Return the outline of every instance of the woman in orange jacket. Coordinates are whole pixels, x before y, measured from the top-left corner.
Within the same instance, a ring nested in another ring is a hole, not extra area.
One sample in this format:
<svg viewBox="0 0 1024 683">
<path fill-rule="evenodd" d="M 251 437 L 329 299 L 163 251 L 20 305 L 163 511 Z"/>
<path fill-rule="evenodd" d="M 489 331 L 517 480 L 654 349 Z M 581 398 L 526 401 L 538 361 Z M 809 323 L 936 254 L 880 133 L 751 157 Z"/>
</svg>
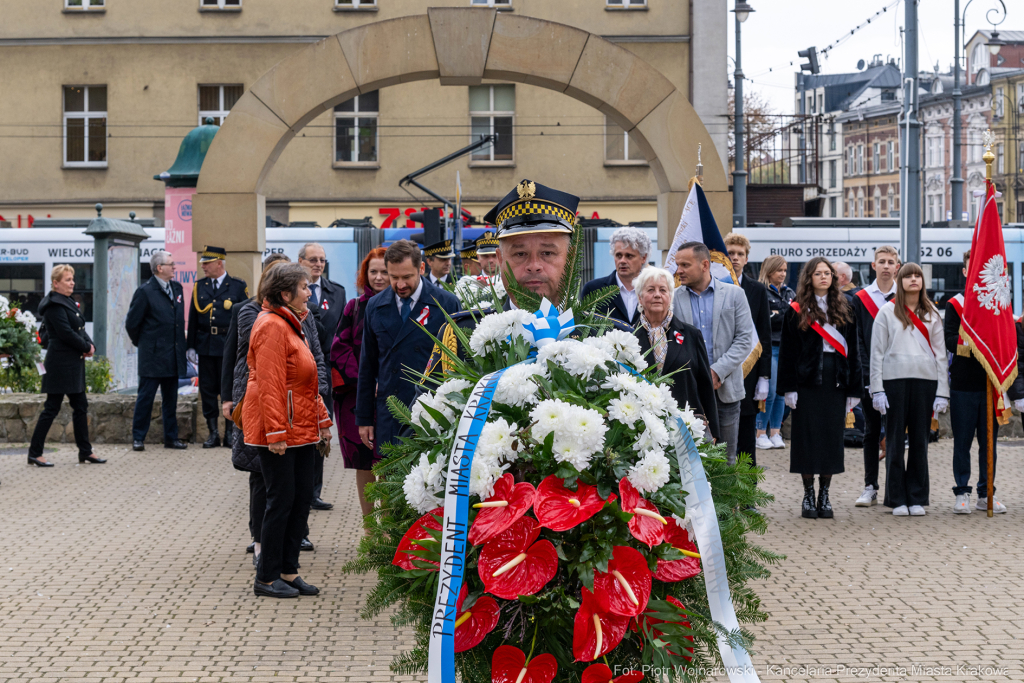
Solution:
<svg viewBox="0 0 1024 683">
<path fill-rule="evenodd" d="M 263 309 L 252 328 L 247 359 L 249 375 L 242 413 L 244 443 L 258 448 L 267 491 L 267 506 L 261 533 L 262 548 L 254 584 L 254 595 L 280 598 L 319 594 L 319 590 L 298 576 L 300 545 L 304 534 L 313 493 L 314 461 L 317 445 L 323 439 L 329 440 L 331 421 L 318 391 L 317 367 L 301 325 L 308 312 L 306 304 L 309 295 L 307 271 L 298 264 L 283 264 L 267 271 L 263 276 L 259 295 Z"/>
</svg>

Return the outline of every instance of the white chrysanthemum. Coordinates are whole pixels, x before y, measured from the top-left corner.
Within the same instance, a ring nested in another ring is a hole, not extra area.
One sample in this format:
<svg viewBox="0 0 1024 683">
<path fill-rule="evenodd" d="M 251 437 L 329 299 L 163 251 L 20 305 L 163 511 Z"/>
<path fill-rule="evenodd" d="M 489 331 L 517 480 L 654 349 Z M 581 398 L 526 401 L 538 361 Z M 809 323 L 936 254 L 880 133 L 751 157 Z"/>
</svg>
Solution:
<svg viewBox="0 0 1024 683">
<path fill-rule="evenodd" d="M 703 421 L 696 416 L 694 412 L 687 403 L 685 409 L 681 411 L 679 416 L 690 431 L 691 435 L 694 440 L 695 444 L 700 445 L 704 439 L 705 431 L 705 426 Z"/>
<path fill-rule="evenodd" d="M 503 418 L 484 424 L 477 442 L 476 458 L 484 458 L 488 460 L 499 461 L 510 463 L 514 461 L 520 446 L 518 438 L 515 433 L 517 430 L 515 425 L 511 425 Z"/>
<path fill-rule="evenodd" d="M 511 334 L 522 335 L 522 323 L 533 319 L 532 315 L 520 309 L 515 309 L 510 311 L 484 316 L 478 323 L 470 338 L 470 347 L 475 355 L 484 355 L 490 346 L 499 344 L 507 340 Z"/>
<path fill-rule="evenodd" d="M 600 336 L 587 338 L 583 343 L 604 350 L 616 360 L 628 364 L 641 371 L 647 368 L 648 364 L 641 351 L 639 342 L 635 335 L 621 330 L 611 330 Z"/>
<path fill-rule="evenodd" d="M 533 429 L 534 437 L 542 442 L 553 431 L 554 436 L 552 449 L 555 459 L 560 462 L 570 462 L 576 469 L 581 471 L 587 467 L 592 456 L 603 448 L 607 427 L 600 414 L 595 410 L 569 404 L 553 399 L 540 402 L 531 413 L 531 417 L 536 423 Z"/>
<path fill-rule="evenodd" d="M 465 389 L 473 387 L 473 383 L 467 380 L 458 378 L 454 378 L 446 381 L 439 386 L 435 392 L 435 396 L 440 400 L 447 398 L 451 393 L 462 393 Z"/>
<path fill-rule="evenodd" d="M 32 313 L 24 310 L 19 310 L 15 315 L 15 319 L 31 331 L 34 331 L 38 325 L 36 318 Z"/>
<path fill-rule="evenodd" d="M 636 396 L 641 405 L 642 409 L 655 415 L 663 415 L 666 409 L 665 400 L 659 388 L 652 384 L 645 382 L 639 383 L 632 389 L 632 393 Z"/>
<path fill-rule="evenodd" d="M 573 406 L 556 399 L 546 399 L 538 404 L 531 412 L 531 417 L 536 423 L 533 428 L 533 435 L 538 441 L 542 441 L 550 433 L 554 431 L 562 424 L 566 409 Z"/>
<path fill-rule="evenodd" d="M 5 296 L 0 295 L 0 314 L 5 315 L 9 312 L 9 301 Z"/>
<path fill-rule="evenodd" d="M 503 465 L 492 459 L 478 456 L 473 459 L 468 490 L 469 494 L 478 496 L 481 500 L 485 500 L 493 495 L 493 487 L 497 480 L 502 476 L 507 465 Z"/>
<path fill-rule="evenodd" d="M 671 392 L 671 387 L 667 384 L 659 384 L 658 388 L 662 398 L 665 414 L 674 417 L 680 416 L 681 412 L 680 408 L 675 398 Z"/>
<path fill-rule="evenodd" d="M 643 422 L 644 430 L 638 437 L 633 449 L 641 452 L 650 449 L 663 449 L 669 445 L 669 436 L 667 427 L 662 420 L 655 415 L 646 411 L 642 411 L 641 418 Z"/>
<path fill-rule="evenodd" d="M 444 471 L 445 463 L 439 459 L 437 463 L 430 463 L 427 454 L 421 454 L 419 464 L 413 467 L 403 482 L 403 490 L 407 503 L 420 514 L 424 514 L 437 507 L 442 503 L 435 494 L 442 493 L 444 486 Z"/>
<path fill-rule="evenodd" d="M 541 366 L 534 364 L 521 363 L 510 367 L 505 371 L 499 381 L 494 394 L 493 400 L 498 403 L 519 407 L 523 407 L 537 402 L 538 385 L 530 378 L 536 375 L 546 376 L 546 366 Z"/>
<path fill-rule="evenodd" d="M 653 449 L 645 452 L 641 458 L 629 470 L 627 477 L 632 485 L 641 493 L 653 493 L 668 483 L 670 476 L 670 467 L 668 459 L 663 451 L 659 449 Z"/>
<path fill-rule="evenodd" d="M 431 394 L 423 394 L 417 398 L 412 407 L 411 412 L 411 421 L 415 424 L 421 424 L 434 429 L 440 429 L 440 426 L 429 412 L 424 408 L 428 407 L 441 413 L 450 424 L 454 424 L 455 417 L 455 413 L 444 401 L 438 400 Z"/>
<path fill-rule="evenodd" d="M 633 393 L 639 382 L 635 376 L 625 372 L 621 372 L 607 376 L 601 386 L 601 388 L 615 392 L 622 393 L 628 392 Z"/>
<path fill-rule="evenodd" d="M 570 374 L 585 379 L 589 379 L 597 369 L 602 367 L 607 363 L 613 361 L 612 357 L 606 350 L 578 343 L 571 350 L 567 355 L 564 367 Z"/>
<path fill-rule="evenodd" d="M 620 397 L 612 399 L 609 403 L 608 408 L 608 417 L 629 426 L 633 426 L 640 417 L 641 413 L 639 404 L 633 395 L 626 393 Z"/>
</svg>

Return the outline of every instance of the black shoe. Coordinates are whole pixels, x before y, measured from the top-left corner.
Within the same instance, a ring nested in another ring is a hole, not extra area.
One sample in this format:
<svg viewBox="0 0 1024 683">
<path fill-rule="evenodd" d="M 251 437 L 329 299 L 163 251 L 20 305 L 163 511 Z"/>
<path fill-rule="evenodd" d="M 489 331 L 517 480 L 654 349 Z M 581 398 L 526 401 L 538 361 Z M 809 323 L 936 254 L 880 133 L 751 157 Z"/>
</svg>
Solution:
<svg viewBox="0 0 1024 683">
<path fill-rule="evenodd" d="M 277 598 L 294 598 L 299 596 L 300 591 L 279 578 L 269 585 L 261 582 L 258 579 L 254 579 L 254 595 L 261 596 Z"/>
<path fill-rule="evenodd" d="M 300 545 L 300 551 L 313 551 L 315 546 L 310 542 L 308 538 L 303 538 L 303 539 Z"/>
<path fill-rule="evenodd" d="M 815 503 L 813 484 L 804 488 L 805 493 L 802 504 L 802 517 L 806 518 L 815 519 L 818 517 L 818 512 Z"/>
<path fill-rule="evenodd" d="M 313 499 L 311 505 L 311 509 L 316 510 L 329 510 L 333 509 L 333 504 L 324 501 L 320 498 L 317 497 Z"/>
<path fill-rule="evenodd" d="M 106 459 L 97 458 L 92 454 L 85 456 L 79 456 L 79 463 L 103 464 L 107 462 Z"/>
<path fill-rule="evenodd" d="M 828 519 L 834 516 L 833 510 L 829 500 L 829 486 L 820 486 L 816 509 L 818 517 Z"/>
<path fill-rule="evenodd" d="M 248 554 L 254 554 L 255 550 L 255 542 L 251 542 L 246 548 L 245 552 Z"/>
<path fill-rule="evenodd" d="M 144 441 L 140 440 L 134 440 L 132 447 L 133 451 L 145 451 L 145 445 Z"/>
<path fill-rule="evenodd" d="M 236 437 L 235 431 L 236 430 L 232 429 L 231 423 L 228 423 L 225 429 L 225 434 L 222 443 L 223 447 L 230 448 L 233 446 L 233 442 Z"/>
<path fill-rule="evenodd" d="M 174 449 L 183 450 L 188 448 L 188 445 L 184 442 L 178 439 L 170 441 L 165 441 L 164 448 L 167 449 Z"/>
<path fill-rule="evenodd" d="M 205 449 L 219 447 L 220 445 L 220 440 L 217 425 L 217 419 L 207 420 L 209 432 L 209 437 L 201 446 Z"/>
<path fill-rule="evenodd" d="M 38 467 L 48 468 L 49 467 L 54 467 L 54 463 L 50 462 L 45 462 L 38 458 L 29 455 L 27 458 L 27 465 L 35 465 Z"/>
<path fill-rule="evenodd" d="M 300 577 L 298 575 L 295 580 L 291 581 L 283 580 L 286 584 L 298 590 L 300 595 L 307 596 L 314 596 L 320 593 L 320 589 L 307 583 Z"/>
</svg>

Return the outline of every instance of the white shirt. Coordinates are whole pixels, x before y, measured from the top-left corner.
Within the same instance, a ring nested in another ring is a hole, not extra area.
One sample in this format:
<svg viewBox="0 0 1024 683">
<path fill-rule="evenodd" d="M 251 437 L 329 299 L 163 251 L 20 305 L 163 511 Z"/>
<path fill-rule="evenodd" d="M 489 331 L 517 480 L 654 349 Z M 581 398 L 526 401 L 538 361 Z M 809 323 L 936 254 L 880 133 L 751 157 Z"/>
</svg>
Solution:
<svg viewBox="0 0 1024 683">
<path fill-rule="evenodd" d="M 827 297 L 824 297 L 815 295 L 815 298 L 818 305 L 819 309 L 825 313 L 827 322 L 828 313 L 827 308 Z M 826 353 L 836 353 L 835 349 L 830 343 L 825 343 L 822 350 Z"/>
<path fill-rule="evenodd" d="M 620 295 L 622 298 L 629 321 L 633 318 L 638 305 L 638 295 L 635 288 L 627 290 L 616 271 L 616 281 L 618 285 Z"/>
<path fill-rule="evenodd" d="M 417 304 L 421 294 L 423 286 L 423 278 L 420 278 L 418 286 L 411 296 L 411 307 L 413 307 Z M 402 299 L 396 292 L 395 297 L 395 301 L 401 314 L 402 303 Z"/>
<path fill-rule="evenodd" d="M 877 279 L 868 285 L 865 289 L 870 292 L 872 291 L 879 292 L 883 297 L 887 297 L 891 294 L 895 292 L 895 278 L 890 286 L 890 290 L 886 292 L 882 292 L 880 288 Z"/>
</svg>

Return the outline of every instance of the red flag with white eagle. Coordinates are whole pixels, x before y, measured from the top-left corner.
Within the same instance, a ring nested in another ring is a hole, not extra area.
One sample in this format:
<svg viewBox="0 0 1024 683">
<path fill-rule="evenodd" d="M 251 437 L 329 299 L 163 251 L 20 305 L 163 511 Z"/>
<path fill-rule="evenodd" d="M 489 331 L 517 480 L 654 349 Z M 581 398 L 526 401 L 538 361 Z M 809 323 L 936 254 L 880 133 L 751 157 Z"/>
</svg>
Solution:
<svg viewBox="0 0 1024 683">
<path fill-rule="evenodd" d="M 1016 335 L 1012 307 L 1012 287 L 1006 264 L 1006 255 L 1001 224 L 995 201 L 995 191 L 991 181 L 987 181 L 984 207 L 973 234 L 968 276 L 962 315 L 961 336 L 972 353 L 985 369 L 991 383 L 1000 393 L 1006 391 L 1017 374 L 1017 358 Z"/>
</svg>

